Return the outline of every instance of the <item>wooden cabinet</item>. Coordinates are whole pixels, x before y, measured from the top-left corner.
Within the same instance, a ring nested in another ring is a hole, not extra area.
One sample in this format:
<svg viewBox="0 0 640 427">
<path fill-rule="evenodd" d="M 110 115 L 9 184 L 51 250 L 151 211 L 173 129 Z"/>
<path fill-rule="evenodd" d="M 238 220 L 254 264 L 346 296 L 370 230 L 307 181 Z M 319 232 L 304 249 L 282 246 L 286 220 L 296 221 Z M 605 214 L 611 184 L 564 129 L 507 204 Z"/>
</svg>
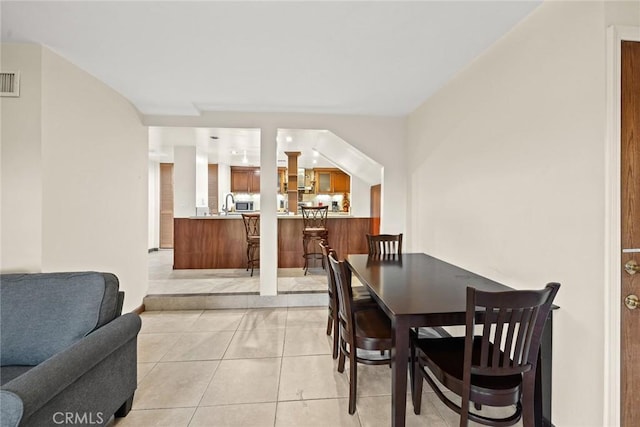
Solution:
<svg viewBox="0 0 640 427">
<path fill-rule="evenodd" d="M 260 168 L 250 167 L 235 167 L 231 166 L 231 192 L 236 193 L 260 193 Z"/>
<path fill-rule="evenodd" d="M 321 171 L 323 172 L 316 171 L 317 178 L 317 193 L 327 193 L 332 192 L 331 181 L 331 172 L 327 171 Z"/>
<path fill-rule="evenodd" d="M 350 176 L 339 169 L 315 169 L 317 190 L 316 192 L 321 194 L 324 193 L 350 193 Z"/>
<path fill-rule="evenodd" d="M 332 178 L 333 192 L 338 193 L 350 193 L 350 176 L 345 173 L 341 171 L 335 171 L 337 172 L 332 172 L 331 176 Z"/>
</svg>

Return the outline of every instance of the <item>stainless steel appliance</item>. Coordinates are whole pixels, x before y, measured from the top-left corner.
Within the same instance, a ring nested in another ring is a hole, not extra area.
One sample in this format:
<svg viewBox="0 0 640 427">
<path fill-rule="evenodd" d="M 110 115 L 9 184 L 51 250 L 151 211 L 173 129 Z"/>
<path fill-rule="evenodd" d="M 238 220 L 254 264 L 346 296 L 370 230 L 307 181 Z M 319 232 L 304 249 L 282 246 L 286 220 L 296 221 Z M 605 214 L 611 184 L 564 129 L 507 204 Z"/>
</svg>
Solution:
<svg viewBox="0 0 640 427">
<path fill-rule="evenodd" d="M 250 212 L 254 211 L 254 202 L 252 201 L 236 201 L 235 204 L 235 211 L 238 212 Z"/>
</svg>

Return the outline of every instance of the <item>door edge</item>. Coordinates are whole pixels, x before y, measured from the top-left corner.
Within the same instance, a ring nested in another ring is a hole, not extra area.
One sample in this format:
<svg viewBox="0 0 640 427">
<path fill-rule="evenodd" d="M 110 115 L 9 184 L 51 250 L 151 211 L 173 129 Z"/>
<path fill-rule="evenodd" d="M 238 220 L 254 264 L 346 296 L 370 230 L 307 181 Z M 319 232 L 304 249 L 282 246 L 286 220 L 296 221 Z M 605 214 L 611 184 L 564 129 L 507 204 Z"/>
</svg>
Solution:
<svg viewBox="0 0 640 427">
<path fill-rule="evenodd" d="M 620 166 L 621 80 L 621 41 L 640 41 L 640 27 L 630 26 L 611 26 L 607 28 L 606 59 L 606 132 L 607 138 L 605 146 L 605 251 L 604 323 L 604 384 L 603 425 L 620 426 L 620 403 L 621 399 L 620 386 L 620 374 L 621 370 L 620 357 L 620 329 L 621 269 L 621 231 Z"/>
</svg>

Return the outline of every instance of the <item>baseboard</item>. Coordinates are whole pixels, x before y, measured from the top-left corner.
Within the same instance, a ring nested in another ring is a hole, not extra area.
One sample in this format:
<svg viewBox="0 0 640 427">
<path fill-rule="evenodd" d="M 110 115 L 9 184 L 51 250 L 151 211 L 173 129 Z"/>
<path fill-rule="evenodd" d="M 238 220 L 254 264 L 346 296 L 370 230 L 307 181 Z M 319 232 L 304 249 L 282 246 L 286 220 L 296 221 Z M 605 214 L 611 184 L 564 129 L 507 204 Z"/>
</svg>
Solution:
<svg viewBox="0 0 640 427">
<path fill-rule="evenodd" d="M 156 252 L 159 251 L 159 248 L 149 248 L 148 251 L 148 253 Z"/>
<path fill-rule="evenodd" d="M 145 305 L 143 304 L 138 307 L 132 310 L 132 312 L 138 314 L 138 315 L 142 314 L 145 310 Z"/>
</svg>

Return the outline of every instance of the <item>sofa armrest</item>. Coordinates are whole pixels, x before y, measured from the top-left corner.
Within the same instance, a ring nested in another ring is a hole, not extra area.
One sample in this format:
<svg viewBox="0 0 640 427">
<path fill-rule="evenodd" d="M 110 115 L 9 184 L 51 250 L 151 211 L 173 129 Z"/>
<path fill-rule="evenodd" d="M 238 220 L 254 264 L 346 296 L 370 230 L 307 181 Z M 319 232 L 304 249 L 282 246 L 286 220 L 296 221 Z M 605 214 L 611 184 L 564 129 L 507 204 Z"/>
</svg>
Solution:
<svg viewBox="0 0 640 427">
<path fill-rule="evenodd" d="M 12 392 L 22 400 L 23 409 L 22 418 L 27 418 L 83 375 L 127 343 L 136 338 L 141 326 L 141 321 L 138 315 L 133 313 L 128 313 L 117 318 L 88 335 L 61 352 L 53 356 L 27 372 L 2 386 L 3 392 Z"/>
<path fill-rule="evenodd" d="M 18 426 L 22 416 L 24 408 L 23 407 L 22 401 L 16 394 L 9 391 L 0 390 L 0 425 L 3 427 L 13 427 Z"/>
</svg>

